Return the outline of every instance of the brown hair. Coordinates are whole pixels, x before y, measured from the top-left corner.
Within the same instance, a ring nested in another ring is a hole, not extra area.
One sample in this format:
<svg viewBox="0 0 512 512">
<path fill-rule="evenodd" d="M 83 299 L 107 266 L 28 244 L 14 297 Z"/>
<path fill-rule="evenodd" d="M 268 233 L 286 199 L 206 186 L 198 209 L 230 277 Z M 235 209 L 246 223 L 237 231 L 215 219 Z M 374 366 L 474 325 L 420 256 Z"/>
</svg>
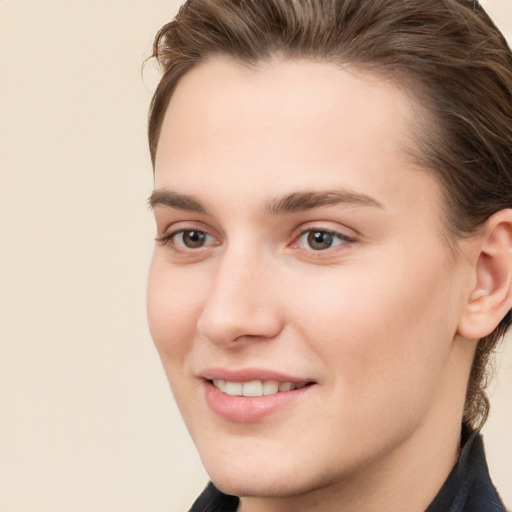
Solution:
<svg viewBox="0 0 512 512">
<path fill-rule="evenodd" d="M 347 64 L 376 73 L 397 83 L 417 99 L 426 113 L 420 120 L 425 126 L 416 137 L 416 158 L 438 176 L 444 192 L 447 225 L 453 236 L 468 236 L 475 233 L 493 213 L 512 206 L 512 54 L 503 36 L 477 2 L 466 0 L 187 0 L 175 18 L 158 32 L 152 52 L 164 73 L 152 100 L 149 115 L 149 143 L 153 165 L 164 114 L 178 80 L 190 69 L 214 55 L 224 55 L 250 66 L 277 56 L 285 58 L 309 58 L 337 64 Z M 489 404 L 485 391 L 490 356 L 509 324 L 510 312 L 492 333 L 479 341 L 467 390 L 464 418 L 473 427 L 481 426 L 488 416 Z"/>
</svg>

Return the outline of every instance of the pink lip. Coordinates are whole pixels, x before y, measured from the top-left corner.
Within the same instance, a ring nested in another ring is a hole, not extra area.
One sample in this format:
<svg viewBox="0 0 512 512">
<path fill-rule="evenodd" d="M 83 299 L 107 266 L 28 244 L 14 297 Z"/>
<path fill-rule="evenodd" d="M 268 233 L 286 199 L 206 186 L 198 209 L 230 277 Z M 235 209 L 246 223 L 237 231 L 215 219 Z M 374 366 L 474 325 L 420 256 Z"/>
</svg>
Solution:
<svg viewBox="0 0 512 512">
<path fill-rule="evenodd" d="M 296 377 L 271 370 L 252 368 L 233 369 L 217 368 L 212 367 L 205 369 L 200 372 L 199 376 L 207 380 L 219 379 L 234 382 L 247 382 L 255 380 L 260 380 L 264 381 L 273 380 L 280 382 L 290 382 L 294 383 L 303 382 L 312 382 L 313 379 Z"/>
<path fill-rule="evenodd" d="M 231 396 L 219 390 L 212 384 L 211 380 L 216 379 L 227 380 L 233 382 L 248 382 L 252 380 L 275 380 L 281 382 L 311 382 L 311 379 L 298 378 L 267 370 L 249 368 L 237 370 L 232 370 L 212 368 L 201 371 L 206 402 L 212 411 L 221 417 L 230 421 L 240 423 L 247 423 L 258 422 L 290 405 L 305 396 L 313 386 L 307 386 L 299 389 L 258 397 Z"/>
</svg>

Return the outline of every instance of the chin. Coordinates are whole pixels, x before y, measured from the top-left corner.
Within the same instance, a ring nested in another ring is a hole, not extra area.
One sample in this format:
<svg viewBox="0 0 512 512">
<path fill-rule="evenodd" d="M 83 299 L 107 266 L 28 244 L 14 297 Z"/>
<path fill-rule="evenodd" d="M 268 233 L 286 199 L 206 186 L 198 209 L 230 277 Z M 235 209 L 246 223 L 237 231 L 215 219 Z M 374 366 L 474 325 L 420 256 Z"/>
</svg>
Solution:
<svg viewBox="0 0 512 512">
<path fill-rule="evenodd" d="M 211 475 L 211 480 L 219 490 L 226 494 L 242 497 L 284 497 L 293 494 L 293 491 L 289 491 L 283 488 L 283 482 L 284 478 L 265 478 L 262 480 L 255 480 L 254 476 L 244 475 L 222 475 L 217 478 Z"/>
<path fill-rule="evenodd" d="M 263 452 L 263 448 L 256 451 L 246 449 L 244 456 L 236 455 L 245 452 L 235 451 L 229 456 L 221 456 L 217 453 L 203 454 L 202 459 L 206 470 L 215 486 L 224 493 L 241 497 L 255 497 L 284 498 L 301 495 L 323 487 L 331 482 L 334 472 L 319 468 L 315 469 L 314 459 L 309 464 L 300 458 L 287 456 L 283 453 L 277 453 L 268 449 Z"/>
<path fill-rule="evenodd" d="M 283 482 L 291 481 L 293 472 L 282 466 L 278 459 L 275 455 L 262 458 L 260 454 L 255 454 L 248 450 L 241 451 L 233 450 L 228 456 L 222 456 L 214 453 L 201 455 L 204 466 L 212 481 L 223 493 L 239 496 L 278 496 L 283 490 Z"/>
<path fill-rule="evenodd" d="M 296 471 L 284 472 L 272 470 L 272 466 L 268 465 L 258 469 L 235 474 L 234 472 L 224 471 L 211 472 L 210 475 L 212 481 L 218 489 L 227 494 L 243 497 L 254 497 L 283 498 L 300 495 L 311 490 L 313 486 L 298 481 Z"/>
</svg>

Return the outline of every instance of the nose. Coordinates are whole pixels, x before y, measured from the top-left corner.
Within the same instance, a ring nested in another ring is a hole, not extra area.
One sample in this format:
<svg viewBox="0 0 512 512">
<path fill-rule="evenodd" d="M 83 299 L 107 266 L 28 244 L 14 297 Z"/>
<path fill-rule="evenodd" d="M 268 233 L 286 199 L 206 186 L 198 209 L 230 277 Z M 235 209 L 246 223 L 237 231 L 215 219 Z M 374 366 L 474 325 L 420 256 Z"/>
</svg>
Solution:
<svg viewBox="0 0 512 512">
<path fill-rule="evenodd" d="M 213 275 L 209 292 L 198 320 L 197 325 L 198 332 L 216 345 L 227 347 L 239 346 L 236 342 L 261 339 L 269 339 L 277 336 L 283 327 L 283 317 L 278 298 L 275 294 L 276 290 L 275 282 L 276 276 L 265 263 L 262 258 L 249 257 L 239 253 L 230 255 L 226 255 L 218 263 Z"/>
</svg>

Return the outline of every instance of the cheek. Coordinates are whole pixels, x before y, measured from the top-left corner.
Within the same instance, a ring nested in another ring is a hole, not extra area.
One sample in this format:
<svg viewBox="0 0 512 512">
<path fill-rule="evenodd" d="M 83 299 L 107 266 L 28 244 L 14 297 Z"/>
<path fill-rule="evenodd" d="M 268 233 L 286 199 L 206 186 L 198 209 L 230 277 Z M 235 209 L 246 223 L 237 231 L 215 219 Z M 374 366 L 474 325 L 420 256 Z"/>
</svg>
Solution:
<svg viewBox="0 0 512 512">
<path fill-rule="evenodd" d="M 427 400 L 447 362 L 456 328 L 457 313 L 450 295 L 450 276 L 444 261 L 440 260 L 411 264 L 412 258 L 402 262 L 395 260 L 391 266 L 381 259 L 377 272 L 366 266 L 364 273 L 351 269 L 341 269 L 328 280 L 316 279 L 314 288 L 303 284 L 309 291 L 295 307 L 298 324 L 302 336 L 308 340 L 318 355 L 326 364 L 333 383 L 344 393 L 348 389 L 352 390 L 347 395 L 374 407 L 375 401 L 407 400 L 416 395 L 410 389 L 419 390 Z"/>
<path fill-rule="evenodd" d="M 183 360 L 190 349 L 194 335 L 199 313 L 199 301 L 200 291 L 196 284 L 192 285 L 190 279 L 182 272 L 173 272 L 155 255 L 150 268 L 148 280 L 147 301 L 148 324 L 153 340 L 166 369 L 171 364 L 176 367 L 180 366 Z"/>
</svg>

